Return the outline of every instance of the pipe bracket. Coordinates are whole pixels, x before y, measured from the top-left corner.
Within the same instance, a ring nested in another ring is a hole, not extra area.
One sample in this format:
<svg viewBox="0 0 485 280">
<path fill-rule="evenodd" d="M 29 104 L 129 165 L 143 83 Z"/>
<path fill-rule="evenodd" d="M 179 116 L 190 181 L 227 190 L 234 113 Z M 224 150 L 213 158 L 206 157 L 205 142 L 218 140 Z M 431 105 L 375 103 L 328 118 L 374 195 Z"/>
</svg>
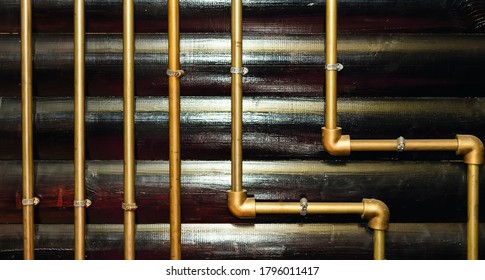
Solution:
<svg viewBox="0 0 485 280">
<path fill-rule="evenodd" d="M 230 69 L 230 73 L 233 74 L 240 74 L 245 75 L 249 73 L 249 72 L 248 68 L 244 67 L 231 67 Z"/>
<path fill-rule="evenodd" d="M 32 197 L 34 198 L 22 199 L 22 205 L 25 206 L 31 206 L 31 205 L 35 206 L 39 204 L 40 200 L 38 197 Z"/>
<path fill-rule="evenodd" d="M 403 152 L 405 149 L 405 138 L 401 136 L 400 137 L 396 139 L 397 143 L 397 152 Z"/>
<path fill-rule="evenodd" d="M 84 200 L 74 200 L 74 204 L 73 202 L 74 207 L 82 207 L 89 208 L 87 207 L 91 206 L 92 202 L 90 199 L 86 199 Z"/>
<path fill-rule="evenodd" d="M 330 71 L 339 71 L 343 70 L 344 66 L 340 63 L 335 63 L 337 64 L 327 64 L 324 66 L 325 70 Z"/>
<path fill-rule="evenodd" d="M 123 201 L 122 205 L 122 209 L 126 211 L 133 211 L 137 209 L 139 207 L 135 204 L 137 203 L 124 203 Z"/>
<path fill-rule="evenodd" d="M 174 77 L 179 78 L 185 75 L 185 71 L 183 70 L 175 70 L 167 69 L 166 74 L 170 77 Z"/>
<path fill-rule="evenodd" d="M 308 204 L 308 200 L 305 198 L 301 198 L 300 203 L 301 210 L 300 211 L 300 215 L 302 216 L 306 216 L 307 212 Z"/>
</svg>

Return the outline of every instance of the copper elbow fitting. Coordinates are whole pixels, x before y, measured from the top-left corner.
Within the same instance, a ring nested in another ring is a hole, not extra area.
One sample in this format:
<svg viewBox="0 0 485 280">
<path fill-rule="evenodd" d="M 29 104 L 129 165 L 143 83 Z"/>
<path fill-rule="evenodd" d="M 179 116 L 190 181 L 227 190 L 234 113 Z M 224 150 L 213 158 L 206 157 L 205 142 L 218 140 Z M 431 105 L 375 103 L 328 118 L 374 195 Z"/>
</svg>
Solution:
<svg viewBox="0 0 485 280">
<path fill-rule="evenodd" d="M 484 159 L 484 145 L 480 139 L 472 135 L 463 135 L 459 134 L 455 136 L 458 141 L 458 145 L 457 154 L 465 156 L 463 159 L 465 164 L 474 164 L 478 165 L 483 163 Z"/>
<path fill-rule="evenodd" d="M 332 155 L 337 156 L 346 156 L 350 155 L 351 149 L 350 140 L 350 136 L 341 134 L 342 129 L 339 126 L 335 129 L 328 129 L 324 127 L 322 130 L 322 144 L 325 150 Z"/>
<path fill-rule="evenodd" d="M 364 210 L 362 215 L 362 219 L 367 219 L 369 220 L 368 224 L 369 228 L 376 230 L 387 230 L 389 226 L 389 219 L 390 213 L 389 209 L 386 204 L 379 200 L 375 199 L 363 199 Z"/>
<path fill-rule="evenodd" d="M 247 198 L 246 190 L 240 192 L 228 191 L 228 207 L 231 213 L 238 218 L 245 219 L 251 219 L 255 218 L 256 214 L 256 203 L 255 198 Z"/>
</svg>

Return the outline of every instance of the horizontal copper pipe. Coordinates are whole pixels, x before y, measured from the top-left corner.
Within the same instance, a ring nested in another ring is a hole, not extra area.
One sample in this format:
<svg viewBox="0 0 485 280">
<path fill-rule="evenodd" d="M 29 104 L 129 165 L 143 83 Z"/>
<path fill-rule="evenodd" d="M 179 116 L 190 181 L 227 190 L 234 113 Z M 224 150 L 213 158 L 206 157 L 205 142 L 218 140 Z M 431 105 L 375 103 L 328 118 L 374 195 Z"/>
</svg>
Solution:
<svg viewBox="0 0 485 280">
<path fill-rule="evenodd" d="M 334 259 L 369 259 L 373 250 L 373 234 L 361 224 L 345 224 L 339 223 L 311 224 L 304 222 L 298 224 L 276 223 L 244 225 L 230 224 L 185 224 L 182 232 L 187 244 L 184 250 L 184 259 L 251 259 L 256 257 L 260 259 Z M 385 258 L 393 260 L 420 260 L 424 259 L 435 260 L 449 259 L 453 260 L 464 259 L 466 255 L 466 223 L 413 223 L 397 224 L 391 223 L 386 236 L 388 246 Z M 89 259 L 123 259 L 123 248 L 118 245 L 123 243 L 123 229 L 121 224 L 87 225 L 88 255 Z M 69 259 L 72 255 L 73 229 L 72 225 L 59 225 L 39 224 L 36 244 L 38 249 L 36 253 L 39 259 Z M 138 225 L 138 240 L 137 255 L 139 259 L 150 259 L 161 260 L 169 254 L 169 224 L 157 224 Z M 21 225 L 9 225 L 1 224 L 0 229 L 2 233 L 0 240 L 0 259 L 22 259 L 21 236 Z M 481 222 L 479 239 L 485 244 L 485 224 Z M 481 245 L 478 250 L 485 256 L 485 246 Z M 354 250 L 359 247 L 363 250 Z"/>
<path fill-rule="evenodd" d="M 309 202 L 308 205 L 307 214 L 362 214 L 364 209 L 363 204 L 359 202 L 353 203 L 346 203 L 317 202 Z M 256 202 L 256 214 L 295 214 L 299 215 L 301 212 L 301 207 L 300 202 Z"/>
<path fill-rule="evenodd" d="M 393 0 L 377 1 L 359 1 L 343 0 L 338 2 L 342 10 L 340 14 L 341 30 L 364 32 L 425 32 L 480 31 L 480 15 L 483 15 L 483 8 L 470 1 L 397 1 Z M 245 31 L 273 34 L 277 33 L 301 33 L 306 32 L 323 33 L 322 21 L 324 6 L 324 1 L 316 1 L 311 4 L 295 0 L 266 0 L 255 3 L 249 2 L 244 5 L 246 16 Z M 209 2 L 201 0 L 185 1 L 181 16 L 186 23 L 182 28 L 182 32 L 226 32 L 229 28 L 229 1 Z M 72 28 L 72 2 L 47 1 L 33 2 L 33 14 L 36 19 L 34 29 L 38 32 L 70 32 Z M 88 32 L 122 32 L 121 15 L 121 0 L 111 1 L 94 0 L 87 3 L 88 13 Z M 141 32 L 166 32 L 167 25 L 164 20 L 167 16 L 167 2 L 158 0 L 137 1 L 135 15 L 138 19 L 136 27 Z M 0 7 L 0 32 L 15 32 L 19 30 L 18 21 L 18 0 L 5 0 Z"/>
<path fill-rule="evenodd" d="M 359 202 L 362 197 L 380 197 L 392 210 L 394 222 L 464 222 L 466 217 L 467 181 L 463 173 L 463 166 L 448 162 L 370 161 L 350 161 L 343 164 L 338 161 L 290 161 L 264 160 L 260 161 L 245 161 L 243 183 L 260 201 L 287 201 L 304 195 L 310 201 L 321 201 L 323 196 L 327 202 L 352 201 Z M 183 223 L 235 223 L 239 222 L 227 211 L 226 190 L 230 183 L 230 161 L 182 161 L 182 168 L 185 190 L 182 204 L 185 214 L 182 218 Z M 72 208 L 73 192 L 73 161 L 41 161 L 35 163 L 36 175 L 34 179 L 37 183 L 36 192 L 43 198 L 36 215 L 37 223 L 71 223 L 73 218 Z M 103 201 L 102 205 L 94 203 L 87 211 L 90 223 L 123 223 L 123 216 L 118 207 L 123 199 L 123 161 L 86 161 L 86 196 Z M 141 207 L 137 210 L 139 223 L 169 223 L 168 183 L 169 169 L 167 161 L 136 161 L 136 185 L 139 193 L 144 193 L 137 202 Z M 21 184 L 21 161 L 0 161 L 0 190 L 3 194 L 0 198 L 0 223 L 22 223 L 22 210 L 18 206 L 19 201 L 14 199 Z M 256 218 L 256 223 L 273 222 L 299 223 L 303 221 L 310 223 L 329 222 L 362 222 L 357 215 L 336 216 L 332 215 L 308 215 L 303 218 L 298 215 L 261 215 Z M 479 180 L 485 181 L 485 166 L 480 166 Z M 485 208 L 483 203 L 479 209 L 479 215 L 485 217 Z M 274 181 L 278 181 L 278 192 L 274 192 L 272 188 Z M 480 195 L 485 195 L 485 188 L 481 188 Z M 435 196 L 438 189 L 441 196 Z"/>
<path fill-rule="evenodd" d="M 456 151 L 458 148 L 458 143 L 456 139 L 405 139 L 405 146 L 404 151 Z M 397 151 L 397 140 L 355 140 L 351 139 L 350 146 L 352 151 Z"/>
</svg>

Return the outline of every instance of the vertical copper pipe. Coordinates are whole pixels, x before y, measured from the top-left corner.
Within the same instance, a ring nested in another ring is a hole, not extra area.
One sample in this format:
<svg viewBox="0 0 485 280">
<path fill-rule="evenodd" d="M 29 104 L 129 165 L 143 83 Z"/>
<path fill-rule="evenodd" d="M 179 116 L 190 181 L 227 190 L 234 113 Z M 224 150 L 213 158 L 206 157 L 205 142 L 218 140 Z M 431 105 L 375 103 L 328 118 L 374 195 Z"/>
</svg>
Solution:
<svg viewBox="0 0 485 280">
<path fill-rule="evenodd" d="M 134 0 L 123 0 L 123 39 L 124 73 L 124 166 L 124 228 L 125 250 L 124 248 L 125 259 L 130 260 L 135 259 L 135 212 L 136 208 L 135 197 L 135 157 L 134 116 L 135 112 L 134 95 L 134 53 L 135 49 L 134 30 Z"/>
<path fill-rule="evenodd" d="M 34 172 L 33 159 L 33 143 L 32 98 L 32 9 L 30 0 L 22 0 L 20 4 L 21 6 L 21 86 L 22 102 L 22 185 L 23 199 L 28 200 L 33 199 L 34 191 L 34 185 L 33 176 Z M 23 203 L 24 259 L 30 260 L 34 260 L 34 205 L 30 203 Z"/>
<path fill-rule="evenodd" d="M 337 0 L 326 0 L 326 37 L 325 48 L 326 52 L 325 55 L 326 65 L 337 64 Z M 337 71 L 327 70 L 325 72 L 326 78 L 325 93 L 326 91 L 325 108 L 325 129 L 336 129 L 337 127 L 336 119 L 337 109 Z"/>
<path fill-rule="evenodd" d="M 84 99 L 85 93 L 84 80 L 85 44 L 84 37 L 85 33 L 84 26 L 84 0 L 75 0 L 74 7 L 74 116 L 74 124 L 75 128 L 74 133 L 74 174 L 75 178 L 74 203 L 74 228 L 75 234 L 74 238 L 75 246 L 75 259 L 80 260 L 84 259 L 85 251 L 85 160 L 85 106 Z"/>
<path fill-rule="evenodd" d="M 232 192 L 242 192 L 242 114 L 243 110 L 242 101 L 242 73 L 232 73 L 231 78 L 231 102 L 232 106 L 231 110 L 232 118 L 231 164 L 231 174 Z M 242 0 L 232 0 L 231 11 L 231 53 L 232 67 L 238 69 L 242 69 Z"/>
<path fill-rule="evenodd" d="M 478 260 L 478 224 L 479 190 L 479 165 L 473 164 L 468 164 L 468 178 L 467 182 L 468 188 L 468 212 L 467 235 L 467 258 L 470 260 Z"/>
<path fill-rule="evenodd" d="M 180 197 L 180 176 L 181 170 L 180 147 L 180 55 L 179 20 L 179 0 L 168 0 L 168 36 L 169 68 L 167 72 L 169 75 L 169 162 L 170 184 L 170 259 L 177 260 L 181 259 L 181 220 Z"/>
<path fill-rule="evenodd" d="M 383 230 L 379 230 L 375 229 L 374 232 L 374 260 L 384 260 L 385 258 L 385 231 Z"/>
</svg>

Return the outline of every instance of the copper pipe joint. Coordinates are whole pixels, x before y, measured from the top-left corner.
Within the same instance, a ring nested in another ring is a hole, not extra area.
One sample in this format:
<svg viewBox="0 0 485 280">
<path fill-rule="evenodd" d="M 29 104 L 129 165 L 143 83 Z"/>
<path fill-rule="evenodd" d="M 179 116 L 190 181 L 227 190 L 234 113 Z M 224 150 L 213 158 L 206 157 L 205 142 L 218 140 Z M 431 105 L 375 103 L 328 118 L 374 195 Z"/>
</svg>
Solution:
<svg viewBox="0 0 485 280">
<path fill-rule="evenodd" d="M 339 126 L 335 129 L 327 129 L 325 126 L 322 130 L 322 144 L 326 151 L 332 155 L 337 156 L 346 156 L 350 155 L 351 149 L 350 140 L 350 136 L 341 134 L 342 129 Z"/>
<path fill-rule="evenodd" d="M 252 219 L 256 217 L 256 203 L 255 198 L 247 198 L 247 193 L 245 189 L 241 191 L 228 191 L 228 207 L 231 213 L 235 216 L 242 219 Z"/>
<path fill-rule="evenodd" d="M 483 164 L 484 158 L 484 145 L 480 139 L 472 135 L 465 135 L 459 134 L 455 136 L 458 141 L 458 145 L 457 154 L 465 156 L 463 159 L 465 164 L 474 164 L 478 165 Z"/>
<path fill-rule="evenodd" d="M 368 224 L 369 228 L 376 230 L 387 230 L 389 226 L 389 219 L 390 213 L 389 209 L 386 204 L 379 200 L 375 199 L 364 199 L 362 200 L 364 207 L 363 213 L 362 215 L 362 219 L 367 219 L 369 220 Z"/>
</svg>

